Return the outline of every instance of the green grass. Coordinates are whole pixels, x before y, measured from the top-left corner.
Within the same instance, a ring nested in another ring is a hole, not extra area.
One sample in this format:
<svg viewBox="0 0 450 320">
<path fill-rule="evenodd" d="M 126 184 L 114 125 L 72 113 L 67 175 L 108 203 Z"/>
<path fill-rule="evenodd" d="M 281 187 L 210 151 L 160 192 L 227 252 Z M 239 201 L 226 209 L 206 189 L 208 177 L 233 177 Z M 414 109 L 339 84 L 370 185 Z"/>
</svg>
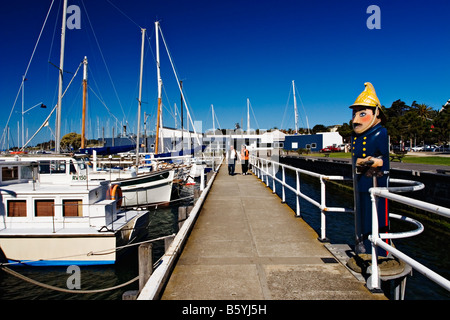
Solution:
<svg viewBox="0 0 450 320">
<path fill-rule="evenodd" d="M 407 155 L 401 160 L 405 163 L 429 164 L 438 165 L 443 165 L 450 166 L 450 157 L 438 156 L 417 156 Z M 330 158 L 351 158 L 351 153 L 337 152 L 335 153 L 330 153 Z M 313 153 L 315 154 L 310 154 L 311 156 L 320 157 L 324 157 L 325 155 L 321 153 Z"/>
<path fill-rule="evenodd" d="M 450 157 L 429 156 L 417 157 L 419 156 L 406 156 L 403 158 L 403 162 L 408 163 L 428 164 L 439 165 L 443 165 L 450 166 Z"/>
</svg>

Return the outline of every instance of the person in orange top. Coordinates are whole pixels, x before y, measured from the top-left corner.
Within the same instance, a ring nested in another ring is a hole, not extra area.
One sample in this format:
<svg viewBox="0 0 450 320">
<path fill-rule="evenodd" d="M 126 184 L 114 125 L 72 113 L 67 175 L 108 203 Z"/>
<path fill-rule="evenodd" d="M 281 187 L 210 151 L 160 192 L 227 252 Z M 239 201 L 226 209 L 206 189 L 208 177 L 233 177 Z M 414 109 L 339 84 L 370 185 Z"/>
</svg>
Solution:
<svg viewBox="0 0 450 320">
<path fill-rule="evenodd" d="M 242 145 L 241 152 L 241 159 L 242 173 L 243 175 L 247 175 L 249 159 L 249 150 L 245 148 L 247 147 L 244 145 Z"/>
</svg>

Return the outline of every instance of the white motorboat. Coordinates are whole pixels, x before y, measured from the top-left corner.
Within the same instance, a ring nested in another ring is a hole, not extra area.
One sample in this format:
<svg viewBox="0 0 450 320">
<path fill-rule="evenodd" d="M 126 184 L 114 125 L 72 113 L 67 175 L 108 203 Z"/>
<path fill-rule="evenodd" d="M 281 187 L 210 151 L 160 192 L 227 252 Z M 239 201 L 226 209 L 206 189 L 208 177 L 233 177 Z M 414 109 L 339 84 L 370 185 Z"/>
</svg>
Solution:
<svg viewBox="0 0 450 320">
<path fill-rule="evenodd" d="M 10 161 L 16 159 L 23 161 L 36 161 L 39 174 L 39 181 L 45 183 L 69 183 L 77 181 L 87 184 L 99 181 L 108 181 L 120 183 L 123 195 L 122 206 L 127 207 L 148 206 L 170 202 L 174 175 L 174 169 L 171 168 L 139 173 L 132 167 L 124 169 L 115 169 L 101 170 L 91 164 L 87 158 L 79 157 L 74 157 L 67 155 L 21 155 L 20 158 L 17 154 L 15 157 L 1 157 L 0 160 Z"/>
<path fill-rule="evenodd" d="M 144 235 L 148 224 L 149 211 L 139 210 L 121 210 L 120 184 L 112 184 L 108 181 L 90 182 L 75 180 L 68 183 L 57 179 L 51 182 L 45 181 L 38 172 L 39 163 L 24 161 L 0 161 L 0 194 L 1 198 L 0 215 L 0 255 L 10 263 L 42 266 L 55 265 L 92 265 L 113 264 L 125 250 L 120 247 L 129 244 Z"/>
</svg>

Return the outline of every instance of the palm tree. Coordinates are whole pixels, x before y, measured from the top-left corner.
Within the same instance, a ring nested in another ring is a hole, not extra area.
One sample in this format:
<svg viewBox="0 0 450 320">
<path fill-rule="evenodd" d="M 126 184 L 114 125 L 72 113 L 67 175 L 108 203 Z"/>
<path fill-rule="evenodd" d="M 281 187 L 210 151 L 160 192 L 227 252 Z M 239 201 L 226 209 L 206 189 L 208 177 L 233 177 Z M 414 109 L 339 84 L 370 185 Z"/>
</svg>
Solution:
<svg viewBox="0 0 450 320">
<path fill-rule="evenodd" d="M 425 104 L 419 104 L 413 103 L 412 107 L 417 116 L 423 120 L 433 120 L 429 118 L 432 111 L 433 111 L 432 108 Z"/>
</svg>

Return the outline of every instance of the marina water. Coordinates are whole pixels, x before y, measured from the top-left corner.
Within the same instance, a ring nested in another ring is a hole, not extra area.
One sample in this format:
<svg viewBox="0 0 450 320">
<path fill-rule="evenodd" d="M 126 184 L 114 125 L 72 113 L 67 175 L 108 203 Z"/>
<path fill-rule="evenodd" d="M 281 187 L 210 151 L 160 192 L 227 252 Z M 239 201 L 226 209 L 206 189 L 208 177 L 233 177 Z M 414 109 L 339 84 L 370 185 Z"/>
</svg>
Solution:
<svg viewBox="0 0 450 320">
<path fill-rule="evenodd" d="M 0 271 L 0 300 L 15 300 L 19 299 L 30 300 L 120 300 L 125 291 L 139 289 L 137 281 L 125 287 L 100 293 L 80 294 L 59 292 L 37 286 Z M 398 249 L 446 278 L 450 278 L 450 262 L 447 251 L 448 247 L 445 233 L 429 229 L 425 224 L 425 232 L 415 237 L 395 240 L 395 244 Z M 138 266 L 137 247 L 133 247 L 127 254 L 114 265 L 110 266 L 81 266 L 81 290 L 94 290 L 113 287 L 126 282 L 138 275 Z M 150 220 L 147 229 L 147 239 L 153 239 L 175 233 L 178 229 L 177 221 L 178 217 L 178 206 L 193 205 L 193 188 L 199 188 L 195 186 L 185 186 L 179 190 L 179 197 L 183 201 L 176 201 L 170 206 L 166 206 L 150 209 Z M 413 275 L 407 278 L 405 300 L 450 300 L 450 293 L 419 273 L 413 270 Z M 354 240 L 354 223 L 353 214 L 347 213 L 327 213 L 327 237 L 331 243 L 352 245 Z M 67 281 L 70 276 L 67 272 L 67 267 L 25 267 L 14 268 L 15 270 L 26 276 L 43 283 L 66 289 Z M 320 210 L 301 198 L 300 202 L 302 218 L 320 235 Z M 343 191 L 327 190 L 327 206 L 353 208 L 353 197 L 347 192 Z M 302 179 L 301 191 L 314 199 L 319 200 L 320 196 L 320 184 L 317 178 Z M 153 244 L 154 262 L 163 255 L 164 247 L 163 241 L 158 241 Z M 295 196 L 290 190 L 286 189 L 286 203 L 295 210 Z M 398 232 L 405 225 L 391 220 L 392 232 Z M 291 185 L 295 186 L 295 175 L 286 171 L 286 181 Z M 276 189 L 279 196 L 281 195 L 281 186 L 277 184 Z"/>
</svg>

